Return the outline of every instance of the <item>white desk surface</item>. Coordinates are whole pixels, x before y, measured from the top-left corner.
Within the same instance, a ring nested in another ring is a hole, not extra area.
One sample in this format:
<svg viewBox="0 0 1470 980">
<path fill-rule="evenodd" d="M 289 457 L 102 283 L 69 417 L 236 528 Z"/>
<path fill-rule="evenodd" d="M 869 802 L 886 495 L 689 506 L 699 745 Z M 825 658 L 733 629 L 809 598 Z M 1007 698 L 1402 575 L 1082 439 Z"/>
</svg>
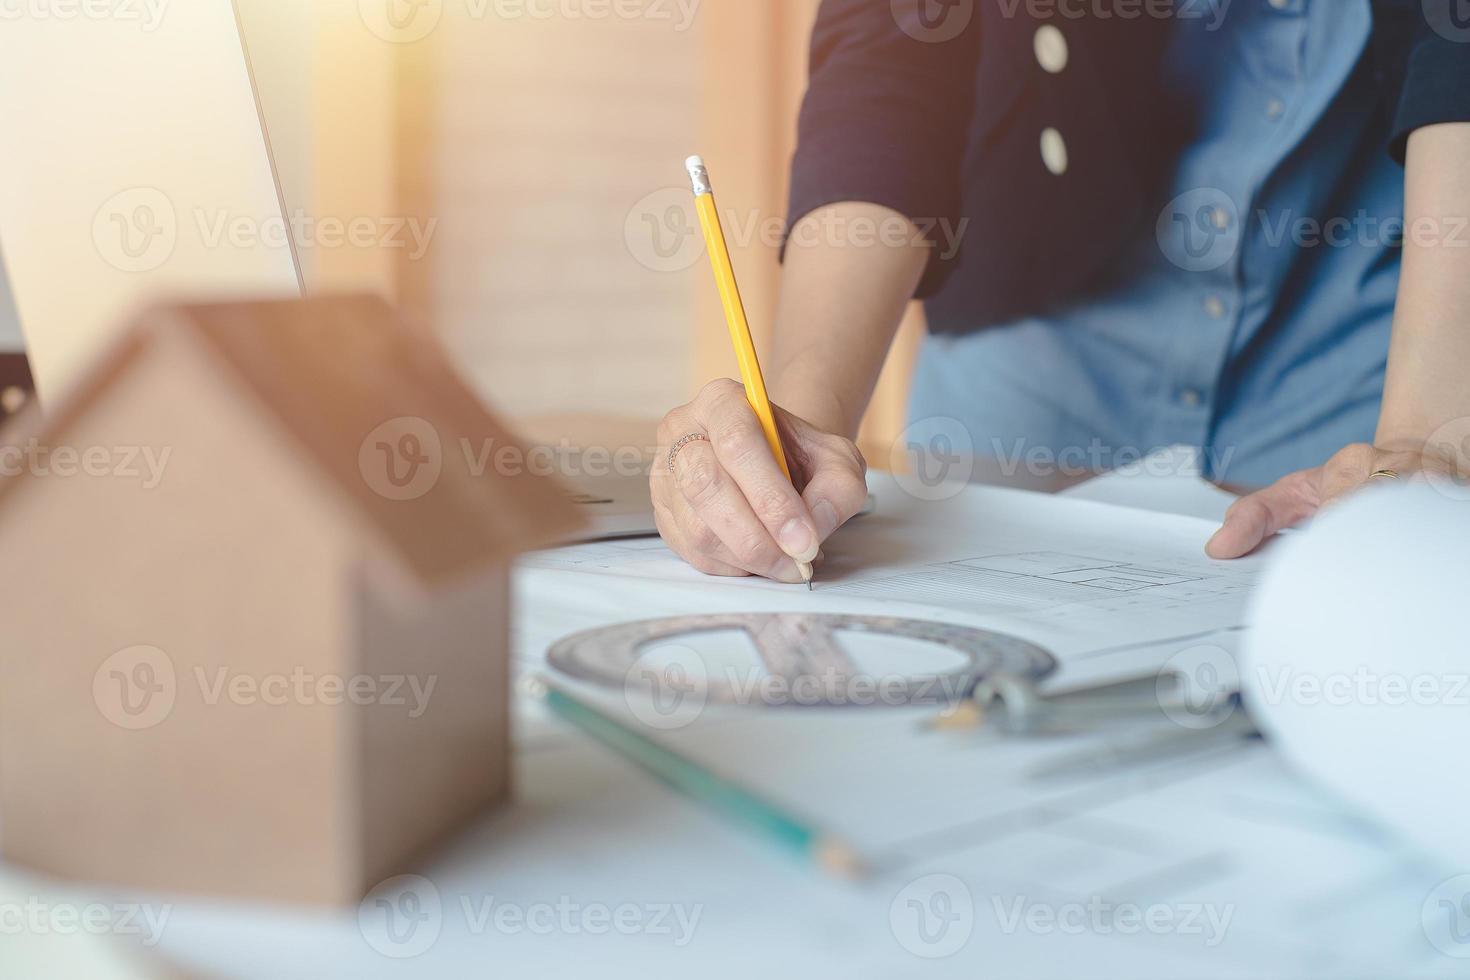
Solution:
<svg viewBox="0 0 1470 980">
<path fill-rule="evenodd" d="M 1082 782 L 1065 805 L 1006 811 L 964 843 L 858 885 L 831 880 L 714 817 L 602 748 L 530 711 L 520 720 L 519 802 L 468 832 L 421 871 L 417 923 L 408 942 L 387 937 L 380 909 L 334 915 L 153 897 L 169 915 L 157 949 L 192 974 L 249 978 L 542 977 L 777 977 L 1152 978 L 1450 976 L 1463 964 L 1437 950 L 1421 920 L 1433 885 L 1446 876 L 1305 786 L 1262 745 L 1234 750 L 1208 763 L 1166 764 Z M 537 592 L 523 599 L 522 617 L 558 621 L 551 599 Z M 1132 921 L 1127 906 L 1174 919 L 1158 928 Z M 1203 500 L 1227 501 L 1189 490 L 1184 508 L 1196 513 Z M 1212 931 L 1208 916 L 1229 916 L 1224 931 Z M 1115 496 L 1125 484 L 1092 490 Z"/>
</svg>

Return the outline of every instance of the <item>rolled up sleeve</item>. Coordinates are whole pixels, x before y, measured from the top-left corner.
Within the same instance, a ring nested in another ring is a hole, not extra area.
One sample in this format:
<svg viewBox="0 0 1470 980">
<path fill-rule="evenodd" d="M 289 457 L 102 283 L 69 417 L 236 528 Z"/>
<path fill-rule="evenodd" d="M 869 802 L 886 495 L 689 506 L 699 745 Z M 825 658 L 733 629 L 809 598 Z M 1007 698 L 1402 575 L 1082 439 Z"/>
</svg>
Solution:
<svg viewBox="0 0 1470 980">
<path fill-rule="evenodd" d="M 891 208 L 920 224 L 959 220 L 962 204 L 962 172 L 973 110 L 979 42 L 978 5 L 963 0 L 947 6 L 922 0 L 896 4 L 878 0 L 822 0 L 813 34 L 809 87 L 801 110 L 788 213 L 789 229 L 816 209 L 839 202 L 860 201 Z M 922 298 L 937 291 L 955 260 L 934 256 L 916 294 Z M 924 8 L 943 12 L 938 22 L 919 19 Z"/>
</svg>

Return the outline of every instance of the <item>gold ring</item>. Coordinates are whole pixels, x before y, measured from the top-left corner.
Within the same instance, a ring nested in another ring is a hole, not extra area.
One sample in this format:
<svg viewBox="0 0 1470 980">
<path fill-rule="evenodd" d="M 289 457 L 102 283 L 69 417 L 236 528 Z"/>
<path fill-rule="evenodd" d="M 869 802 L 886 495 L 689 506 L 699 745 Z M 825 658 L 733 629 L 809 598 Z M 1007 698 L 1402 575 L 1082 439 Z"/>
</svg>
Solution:
<svg viewBox="0 0 1470 980">
<path fill-rule="evenodd" d="M 675 471 L 675 461 L 680 451 L 692 442 L 702 441 L 709 442 L 710 440 L 706 433 L 692 433 L 683 437 L 673 444 L 669 453 L 667 463 L 669 471 L 672 475 Z"/>
<path fill-rule="evenodd" d="M 1395 480 L 1400 480 L 1400 475 L 1397 471 L 1390 469 L 1380 469 L 1370 474 L 1368 478 L 1370 480 L 1378 479 Z"/>
</svg>

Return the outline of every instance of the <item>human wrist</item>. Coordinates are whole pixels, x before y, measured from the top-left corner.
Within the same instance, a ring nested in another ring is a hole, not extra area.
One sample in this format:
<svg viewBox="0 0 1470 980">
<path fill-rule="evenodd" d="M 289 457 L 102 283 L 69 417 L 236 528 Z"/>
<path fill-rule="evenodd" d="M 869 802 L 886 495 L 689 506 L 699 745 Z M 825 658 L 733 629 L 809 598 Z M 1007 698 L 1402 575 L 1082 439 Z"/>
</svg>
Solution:
<svg viewBox="0 0 1470 980">
<path fill-rule="evenodd" d="M 774 400 L 781 408 L 803 419 L 819 429 L 853 439 L 861 420 L 862 410 L 853 411 L 832 385 L 829 372 L 808 369 L 799 365 L 787 365 L 774 372 L 771 387 Z"/>
</svg>

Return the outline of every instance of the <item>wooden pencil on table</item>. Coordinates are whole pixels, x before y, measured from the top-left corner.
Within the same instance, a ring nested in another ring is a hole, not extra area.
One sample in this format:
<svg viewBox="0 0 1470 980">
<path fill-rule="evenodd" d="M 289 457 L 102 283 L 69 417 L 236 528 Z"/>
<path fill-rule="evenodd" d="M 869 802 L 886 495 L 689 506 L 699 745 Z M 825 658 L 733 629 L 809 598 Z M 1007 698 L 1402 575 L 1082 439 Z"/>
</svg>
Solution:
<svg viewBox="0 0 1470 980">
<path fill-rule="evenodd" d="M 733 780 L 718 775 L 683 754 L 638 731 L 538 674 L 526 681 L 527 692 L 540 699 L 557 716 L 635 764 L 668 785 L 729 820 L 804 858 L 826 873 L 855 880 L 870 875 L 870 868 L 853 847 Z"/>
</svg>

